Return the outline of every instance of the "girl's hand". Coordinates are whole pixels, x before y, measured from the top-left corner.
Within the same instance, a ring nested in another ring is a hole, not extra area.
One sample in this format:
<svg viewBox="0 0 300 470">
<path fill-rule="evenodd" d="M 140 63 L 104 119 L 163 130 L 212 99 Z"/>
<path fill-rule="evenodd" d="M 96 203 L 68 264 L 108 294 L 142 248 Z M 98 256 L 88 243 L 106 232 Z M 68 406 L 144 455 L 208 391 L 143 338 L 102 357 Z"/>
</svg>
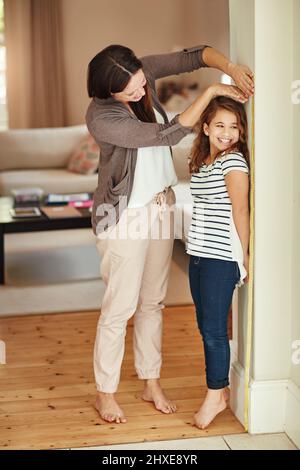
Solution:
<svg viewBox="0 0 300 470">
<path fill-rule="evenodd" d="M 254 94 L 254 75 L 250 68 L 246 66 L 242 65 L 235 64 L 230 62 L 228 65 L 228 74 L 234 81 L 238 88 L 240 88 L 248 98 Z"/>
<path fill-rule="evenodd" d="M 211 99 L 216 97 L 219 96 L 226 96 L 242 103 L 244 103 L 248 100 L 248 96 L 243 93 L 243 91 L 236 86 L 217 83 L 212 85 L 208 88 L 208 89 L 211 95 Z"/>
</svg>

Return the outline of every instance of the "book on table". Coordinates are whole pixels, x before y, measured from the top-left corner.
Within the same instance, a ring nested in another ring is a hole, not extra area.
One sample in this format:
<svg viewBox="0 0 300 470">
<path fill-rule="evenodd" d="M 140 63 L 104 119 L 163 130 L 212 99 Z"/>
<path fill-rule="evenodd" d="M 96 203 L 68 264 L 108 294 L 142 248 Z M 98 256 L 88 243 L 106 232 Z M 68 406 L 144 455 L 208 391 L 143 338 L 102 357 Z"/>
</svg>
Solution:
<svg viewBox="0 0 300 470">
<path fill-rule="evenodd" d="M 74 207 L 66 205 L 68 206 L 62 205 L 64 206 L 45 206 L 39 207 L 42 211 L 47 217 L 51 219 L 62 218 L 71 218 L 82 217 L 82 216 L 81 212 Z"/>
<path fill-rule="evenodd" d="M 34 207 L 15 207 L 10 209 L 10 213 L 13 218 L 33 218 L 40 217 L 43 215 L 42 214 L 38 207 L 32 206 Z"/>
<path fill-rule="evenodd" d="M 44 190 L 42 188 L 34 187 L 29 187 L 27 188 L 19 188 L 13 189 L 12 188 L 11 193 L 14 199 L 14 202 L 15 206 L 26 206 L 29 208 L 33 206 L 38 206 L 42 199 L 44 194 Z"/>
</svg>

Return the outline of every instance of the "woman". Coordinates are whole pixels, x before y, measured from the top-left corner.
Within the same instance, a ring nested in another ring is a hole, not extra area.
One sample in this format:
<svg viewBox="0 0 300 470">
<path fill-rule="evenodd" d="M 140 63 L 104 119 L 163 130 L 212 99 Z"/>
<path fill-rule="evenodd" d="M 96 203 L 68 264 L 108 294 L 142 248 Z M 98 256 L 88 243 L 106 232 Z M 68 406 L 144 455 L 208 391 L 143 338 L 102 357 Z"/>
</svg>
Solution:
<svg viewBox="0 0 300 470">
<path fill-rule="evenodd" d="M 92 98 L 86 114 L 86 121 L 89 130 L 101 148 L 98 184 L 94 197 L 92 224 L 101 258 L 101 274 L 106 285 L 96 337 L 94 353 L 94 367 L 97 390 L 96 407 L 101 417 L 108 422 L 125 423 L 126 418 L 115 397 L 119 382 L 127 322 L 134 314 L 134 346 L 135 366 L 139 378 L 145 381 L 142 399 L 153 402 L 157 409 L 165 413 L 176 412 L 176 406 L 167 399 L 159 384 L 161 364 L 162 305 L 166 292 L 173 245 L 172 210 L 175 200 L 172 186 L 177 183 L 170 148 L 191 132 L 203 111 L 214 96 L 225 95 L 244 103 L 253 92 L 253 73 L 246 67 L 233 64 L 219 52 L 207 46 L 199 46 L 169 54 L 153 55 L 138 59 L 132 50 L 120 45 L 111 45 L 99 52 L 91 61 L 88 68 L 88 94 Z M 214 67 L 233 77 L 237 86 L 216 84 L 210 87 L 183 112 L 169 121 L 156 95 L 155 80 L 170 75 L 193 71 L 202 67 Z M 136 226 L 144 233 L 136 237 Z M 162 236 L 168 227 L 168 236 Z M 148 222 L 150 217 L 151 223 L 145 224 L 145 215 Z"/>
</svg>

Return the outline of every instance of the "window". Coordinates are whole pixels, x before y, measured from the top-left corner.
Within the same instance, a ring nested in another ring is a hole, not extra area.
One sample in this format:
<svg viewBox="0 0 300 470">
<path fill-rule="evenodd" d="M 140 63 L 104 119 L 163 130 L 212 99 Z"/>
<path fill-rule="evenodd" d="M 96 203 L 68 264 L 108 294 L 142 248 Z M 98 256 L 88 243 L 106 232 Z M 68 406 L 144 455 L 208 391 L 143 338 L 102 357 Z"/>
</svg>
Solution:
<svg viewBox="0 0 300 470">
<path fill-rule="evenodd" d="M 8 126 L 8 122 L 6 102 L 6 54 L 4 32 L 4 9 L 3 0 L 0 0 L 0 131 L 6 129 Z"/>
</svg>

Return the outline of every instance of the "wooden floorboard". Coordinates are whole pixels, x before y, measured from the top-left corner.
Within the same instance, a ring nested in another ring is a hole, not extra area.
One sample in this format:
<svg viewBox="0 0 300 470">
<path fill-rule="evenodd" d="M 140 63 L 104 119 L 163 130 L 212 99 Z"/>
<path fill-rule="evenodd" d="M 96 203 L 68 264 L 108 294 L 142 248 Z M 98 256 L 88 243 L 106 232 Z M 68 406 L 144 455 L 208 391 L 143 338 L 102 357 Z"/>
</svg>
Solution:
<svg viewBox="0 0 300 470">
<path fill-rule="evenodd" d="M 169 397 L 177 402 L 178 412 L 171 415 L 165 415 L 155 410 L 152 404 L 141 401 L 140 394 L 143 387 L 136 375 L 133 364 L 132 339 L 133 325 L 129 322 L 126 340 L 126 351 L 123 365 L 118 397 L 128 419 L 126 424 L 116 425 L 103 422 L 93 407 L 95 391 L 92 360 L 94 339 L 99 312 L 82 312 L 0 318 L 0 338 L 6 342 L 6 365 L 0 365 L 0 449 L 43 449 L 94 446 L 148 441 L 178 439 L 240 433 L 244 430 L 229 408 L 216 418 L 209 428 L 201 431 L 192 425 L 193 415 L 203 400 L 206 392 L 202 343 L 196 326 L 193 306 L 168 307 L 164 311 L 164 359 L 161 382 Z"/>
</svg>

